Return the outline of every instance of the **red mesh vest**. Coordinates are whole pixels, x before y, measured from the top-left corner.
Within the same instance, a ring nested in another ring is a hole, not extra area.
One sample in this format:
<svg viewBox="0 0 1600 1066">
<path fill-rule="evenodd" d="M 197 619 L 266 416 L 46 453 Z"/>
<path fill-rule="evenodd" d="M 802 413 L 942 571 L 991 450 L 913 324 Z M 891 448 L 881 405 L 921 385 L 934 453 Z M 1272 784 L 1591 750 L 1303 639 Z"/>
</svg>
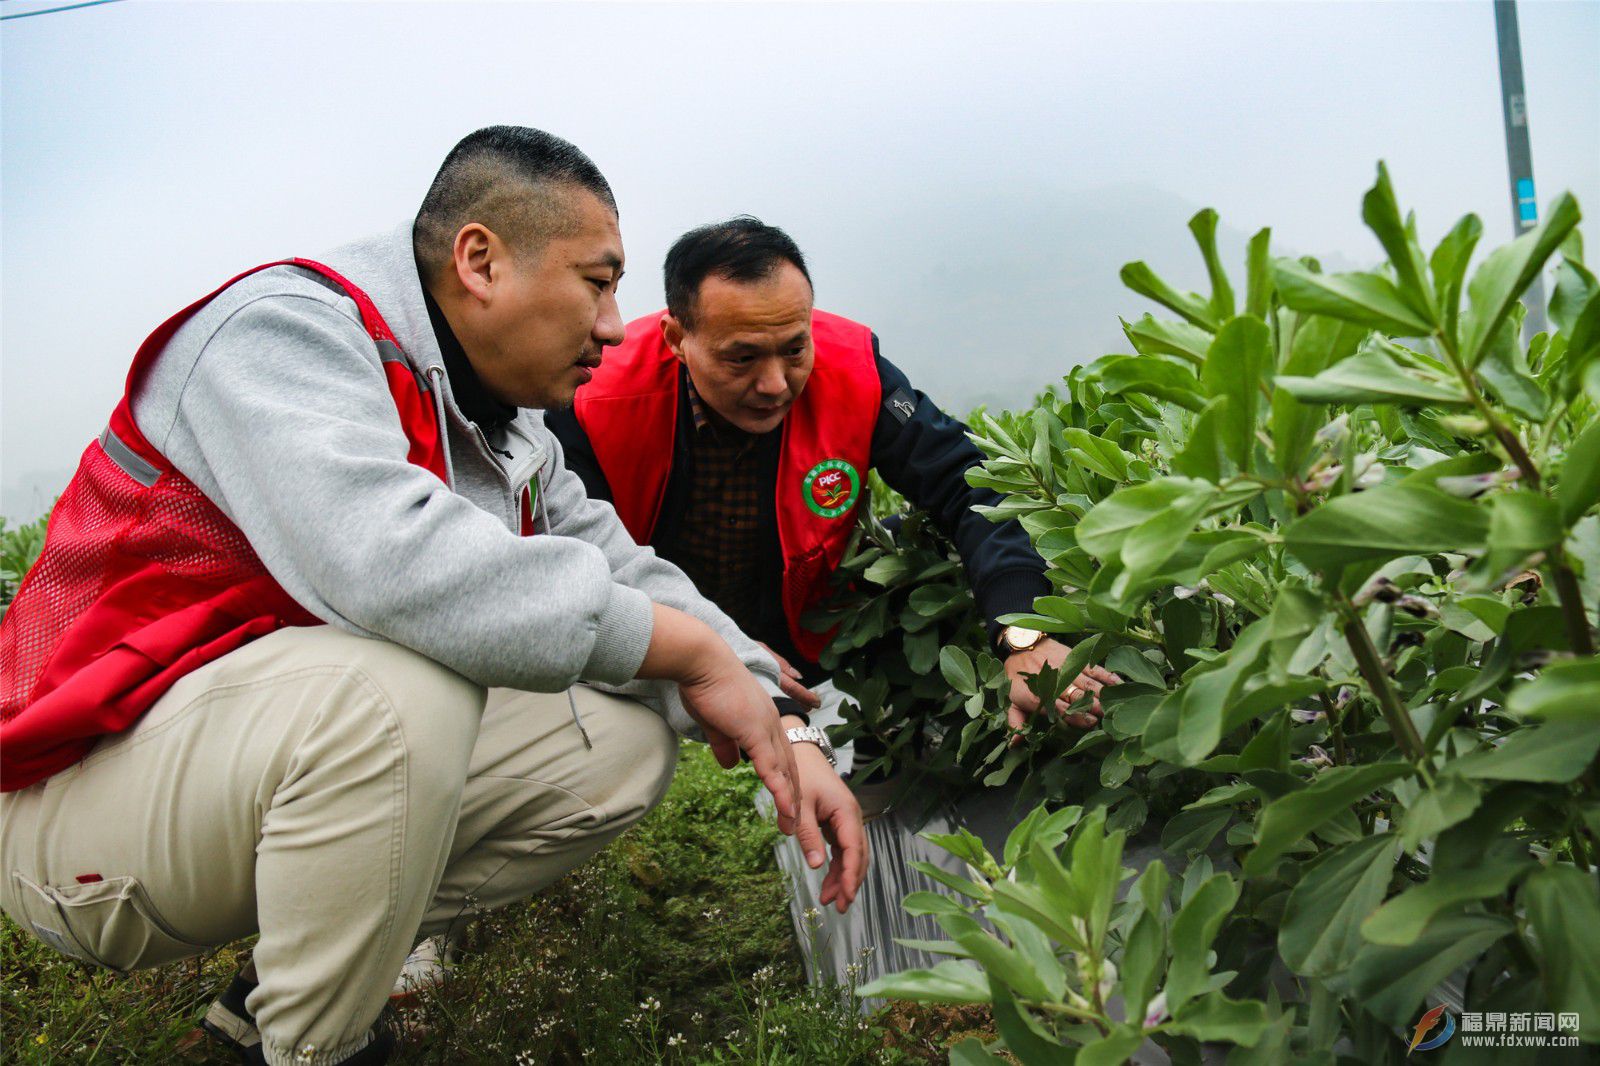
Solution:
<svg viewBox="0 0 1600 1066">
<path fill-rule="evenodd" d="M 814 368 L 803 391 L 784 421 L 775 498 L 778 531 L 783 560 L 782 604 L 791 637 L 800 653 L 815 662 L 831 635 L 809 631 L 800 624 L 802 615 L 827 595 L 831 577 L 843 557 L 855 524 L 856 504 L 862 495 L 881 392 L 870 328 L 827 312 L 813 311 Z M 678 361 L 662 339 L 659 312 L 629 323 L 623 345 L 606 352 L 601 366 L 576 395 L 575 414 L 588 437 L 612 491 L 617 513 L 638 544 L 650 544 L 665 493 L 678 423 Z"/>
<path fill-rule="evenodd" d="M 126 730 L 181 676 L 258 637 L 285 626 L 322 624 L 278 586 L 239 529 L 145 439 L 132 418 L 131 400 L 144 374 L 180 326 L 230 285 L 269 266 L 294 265 L 316 272 L 342 288 L 357 304 L 365 328 L 380 352 L 388 385 L 410 445 L 408 460 L 445 479 L 440 429 L 424 385 L 405 360 L 392 333 L 367 295 L 327 266 L 296 258 L 253 268 L 176 314 L 148 337 L 134 358 L 122 399 L 102 436 L 88 446 L 71 481 L 52 512 L 42 553 L 0 623 L 0 792 L 24 788 L 79 761 L 101 736 Z"/>
</svg>

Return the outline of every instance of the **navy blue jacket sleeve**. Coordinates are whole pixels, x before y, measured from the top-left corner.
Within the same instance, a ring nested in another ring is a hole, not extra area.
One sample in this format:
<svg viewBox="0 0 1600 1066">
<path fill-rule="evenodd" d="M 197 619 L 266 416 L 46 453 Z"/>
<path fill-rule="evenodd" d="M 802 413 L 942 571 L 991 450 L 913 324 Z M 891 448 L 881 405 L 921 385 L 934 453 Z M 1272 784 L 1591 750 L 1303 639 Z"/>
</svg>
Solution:
<svg viewBox="0 0 1600 1066">
<path fill-rule="evenodd" d="M 561 443 L 566 467 L 581 478 L 589 498 L 611 503 L 615 502 L 611 487 L 597 459 L 591 442 L 571 407 L 561 410 L 546 411 L 544 420 L 546 426 Z"/>
<path fill-rule="evenodd" d="M 872 441 L 872 464 L 886 482 L 918 507 L 930 513 L 940 529 L 954 542 L 967 570 L 980 612 L 989 623 L 991 637 L 999 635 L 995 618 L 1004 614 L 1031 611 L 1034 598 L 1050 591 L 1045 564 L 1032 547 L 1025 530 L 1015 520 L 996 524 L 971 510 L 976 505 L 997 505 L 1001 498 L 994 490 L 967 485 L 964 473 L 983 459 L 980 450 L 968 438 L 966 425 L 946 413 L 913 386 L 899 369 L 877 353 L 874 337 L 875 355 L 883 393 Z"/>
</svg>

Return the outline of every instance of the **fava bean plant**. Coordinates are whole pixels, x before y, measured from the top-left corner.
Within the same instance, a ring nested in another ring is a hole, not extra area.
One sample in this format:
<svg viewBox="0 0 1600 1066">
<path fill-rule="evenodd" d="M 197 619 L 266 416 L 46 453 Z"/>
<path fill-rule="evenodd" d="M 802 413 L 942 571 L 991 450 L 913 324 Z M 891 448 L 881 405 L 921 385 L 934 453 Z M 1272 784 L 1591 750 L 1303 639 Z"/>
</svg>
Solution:
<svg viewBox="0 0 1600 1066">
<path fill-rule="evenodd" d="M 1557 1016 L 1561 1035 L 1600 1040 L 1600 666 L 1593 633 L 1600 586 L 1600 288 L 1583 259 L 1577 203 L 1562 195 L 1537 228 L 1474 261 L 1482 225 L 1470 214 L 1425 250 L 1382 165 L 1361 209 L 1386 258 L 1377 270 L 1327 274 L 1313 258 L 1274 258 L 1266 229 L 1252 237 L 1237 290 L 1216 252 L 1217 214 L 1203 210 L 1189 223 L 1210 276 L 1209 296 L 1177 291 L 1142 262 L 1123 268 L 1124 283 L 1165 310 L 1123 325 L 1131 351 L 1075 368 L 1028 411 L 974 416 L 972 436 L 988 458 L 968 479 L 1002 494 L 991 519 L 1019 519 L 1048 565 L 1053 591 L 1012 621 L 1056 634 L 1075 651 L 1063 669 L 1034 683 L 1053 696 L 1089 661 L 1123 674 L 1095 731 L 1039 720 L 1013 745 L 1004 721 L 1005 677 L 987 645 L 959 564 L 923 515 L 866 521 L 835 616 L 844 620 L 829 657 L 855 701 L 848 730 L 883 738 L 875 769 L 953 789 L 1021 781 L 1028 802 L 1042 801 L 997 859 L 972 838 L 941 840 L 970 866 L 949 897 L 911 896 L 906 906 L 934 914 L 952 939 L 929 946 L 956 958 L 938 968 L 886 977 L 866 993 L 993 1005 L 1003 1047 L 1022 1064 L 1123 1062 L 1148 1037 L 1181 1062 L 1197 1062 L 1202 1041 L 1235 1045 L 1228 1062 L 1402 1062 L 1419 1018 L 1446 984 L 1463 992 L 1467 1011 Z M 1182 875 L 1121 867 L 1125 836 L 1142 831 L 1189 865 Z M 1523 294 L 1552 266 L 1551 329 L 1525 340 Z M 952 1062 L 997 1062 L 998 1049 L 968 1040 Z M 1494 1062 L 1540 1062 L 1548 1050 L 1504 1047 Z M 1435 1052 L 1447 1063 L 1473 1053 L 1459 1040 Z"/>
</svg>

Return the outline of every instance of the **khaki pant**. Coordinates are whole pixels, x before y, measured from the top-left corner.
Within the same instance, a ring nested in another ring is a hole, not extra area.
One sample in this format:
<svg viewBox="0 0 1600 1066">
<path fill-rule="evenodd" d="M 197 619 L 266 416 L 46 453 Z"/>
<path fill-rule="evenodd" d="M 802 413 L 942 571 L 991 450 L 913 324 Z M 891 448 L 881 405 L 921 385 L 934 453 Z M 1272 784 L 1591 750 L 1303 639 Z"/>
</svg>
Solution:
<svg viewBox="0 0 1600 1066">
<path fill-rule="evenodd" d="M 362 1047 L 415 940 L 464 922 L 471 908 L 490 909 L 527 897 L 586 860 L 645 814 L 665 793 L 675 767 L 676 741 L 658 716 L 637 703 L 582 687 L 573 690 L 594 748 L 588 749 L 572 721 L 567 696 L 484 689 L 408 649 L 320 627 L 283 629 L 183 677 L 132 730 L 101 743 L 83 762 L 39 784 L 0 798 L 0 904 L 11 918 L 61 951 L 118 970 L 166 963 L 259 932 L 254 958 L 261 984 L 250 998 L 269 1063 L 335 1063 Z"/>
</svg>

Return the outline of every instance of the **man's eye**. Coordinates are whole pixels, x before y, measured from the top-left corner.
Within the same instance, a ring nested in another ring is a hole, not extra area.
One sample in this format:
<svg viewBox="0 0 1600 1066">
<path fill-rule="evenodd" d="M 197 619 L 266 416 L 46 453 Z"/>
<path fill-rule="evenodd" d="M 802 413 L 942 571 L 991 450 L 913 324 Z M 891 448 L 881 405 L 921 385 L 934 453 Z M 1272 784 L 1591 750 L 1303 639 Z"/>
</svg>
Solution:
<svg viewBox="0 0 1600 1066">
<path fill-rule="evenodd" d="M 605 293 L 612 285 L 612 279 L 608 278 L 598 278 L 590 277 L 590 282 L 595 285 L 600 292 Z"/>
</svg>

